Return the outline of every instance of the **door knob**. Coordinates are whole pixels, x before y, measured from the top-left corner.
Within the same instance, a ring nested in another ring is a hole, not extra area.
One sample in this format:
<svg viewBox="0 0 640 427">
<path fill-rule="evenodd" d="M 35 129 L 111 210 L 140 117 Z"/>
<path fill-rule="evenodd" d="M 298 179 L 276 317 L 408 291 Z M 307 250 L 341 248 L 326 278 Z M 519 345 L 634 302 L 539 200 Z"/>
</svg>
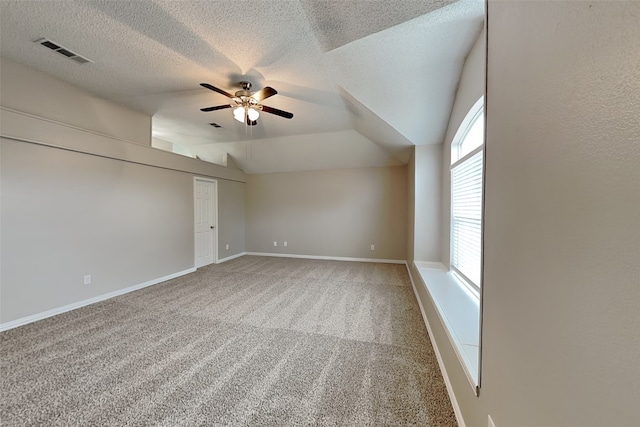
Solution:
<svg viewBox="0 0 640 427">
<path fill-rule="evenodd" d="M 211 229 L 214 229 L 214 226 L 210 226 Z"/>
</svg>

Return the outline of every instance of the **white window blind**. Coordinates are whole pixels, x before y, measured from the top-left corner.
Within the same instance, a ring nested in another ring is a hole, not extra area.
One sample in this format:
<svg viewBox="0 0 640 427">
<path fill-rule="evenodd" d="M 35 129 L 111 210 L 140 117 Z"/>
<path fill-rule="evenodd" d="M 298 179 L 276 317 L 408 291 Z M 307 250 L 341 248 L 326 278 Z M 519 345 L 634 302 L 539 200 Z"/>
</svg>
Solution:
<svg viewBox="0 0 640 427">
<path fill-rule="evenodd" d="M 473 285 L 479 289 L 481 284 L 482 201 L 483 165 L 483 149 L 479 147 L 467 157 L 455 164 L 451 169 L 452 183 L 452 267 Z"/>
</svg>

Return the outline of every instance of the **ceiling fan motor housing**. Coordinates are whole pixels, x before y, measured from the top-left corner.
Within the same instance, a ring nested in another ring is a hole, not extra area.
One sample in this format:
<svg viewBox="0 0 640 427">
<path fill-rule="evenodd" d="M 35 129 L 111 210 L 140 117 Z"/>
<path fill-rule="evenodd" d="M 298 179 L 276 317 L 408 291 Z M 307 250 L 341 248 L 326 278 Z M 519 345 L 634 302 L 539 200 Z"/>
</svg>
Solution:
<svg viewBox="0 0 640 427">
<path fill-rule="evenodd" d="M 242 88 L 242 90 L 237 91 L 235 94 L 236 97 L 241 98 L 248 98 L 252 95 L 250 91 L 251 87 L 252 87 L 252 83 L 247 81 L 241 81 L 239 83 Z"/>
</svg>

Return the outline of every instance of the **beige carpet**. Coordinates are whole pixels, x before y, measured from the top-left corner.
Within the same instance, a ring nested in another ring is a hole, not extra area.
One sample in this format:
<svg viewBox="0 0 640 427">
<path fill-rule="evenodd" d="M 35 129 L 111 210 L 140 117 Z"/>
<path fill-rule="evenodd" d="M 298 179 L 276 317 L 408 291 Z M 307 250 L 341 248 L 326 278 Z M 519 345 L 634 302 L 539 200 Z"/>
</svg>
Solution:
<svg viewBox="0 0 640 427">
<path fill-rule="evenodd" d="M 192 274 L 0 334 L 0 424 L 4 426 L 312 426 L 456 426 L 455 417 L 404 265 L 399 265 L 244 256 L 217 266 L 205 267 Z"/>
</svg>

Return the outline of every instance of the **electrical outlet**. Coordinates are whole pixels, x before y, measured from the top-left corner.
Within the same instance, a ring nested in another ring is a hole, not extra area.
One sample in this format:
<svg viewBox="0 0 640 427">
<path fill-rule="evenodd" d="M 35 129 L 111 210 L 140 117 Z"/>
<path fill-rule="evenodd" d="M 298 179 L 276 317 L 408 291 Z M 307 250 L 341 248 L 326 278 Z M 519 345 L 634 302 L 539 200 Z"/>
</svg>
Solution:
<svg viewBox="0 0 640 427">
<path fill-rule="evenodd" d="M 91 275 L 84 275 L 84 285 L 87 285 L 91 283 Z"/>
<path fill-rule="evenodd" d="M 274 241 L 273 244 L 274 247 L 277 247 L 277 241 Z"/>
<path fill-rule="evenodd" d="M 371 251 L 374 251 L 375 250 L 375 246 L 373 243 L 370 247 Z"/>
<path fill-rule="evenodd" d="M 229 245 L 227 242 L 226 246 L 226 250 L 229 250 Z"/>
<path fill-rule="evenodd" d="M 490 415 L 488 417 L 488 427 L 495 427 L 495 425 Z"/>
<path fill-rule="evenodd" d="M 287 241 L 284 241 L 283 244 L 284 247 L 287 247 Z"/>
</svg>

